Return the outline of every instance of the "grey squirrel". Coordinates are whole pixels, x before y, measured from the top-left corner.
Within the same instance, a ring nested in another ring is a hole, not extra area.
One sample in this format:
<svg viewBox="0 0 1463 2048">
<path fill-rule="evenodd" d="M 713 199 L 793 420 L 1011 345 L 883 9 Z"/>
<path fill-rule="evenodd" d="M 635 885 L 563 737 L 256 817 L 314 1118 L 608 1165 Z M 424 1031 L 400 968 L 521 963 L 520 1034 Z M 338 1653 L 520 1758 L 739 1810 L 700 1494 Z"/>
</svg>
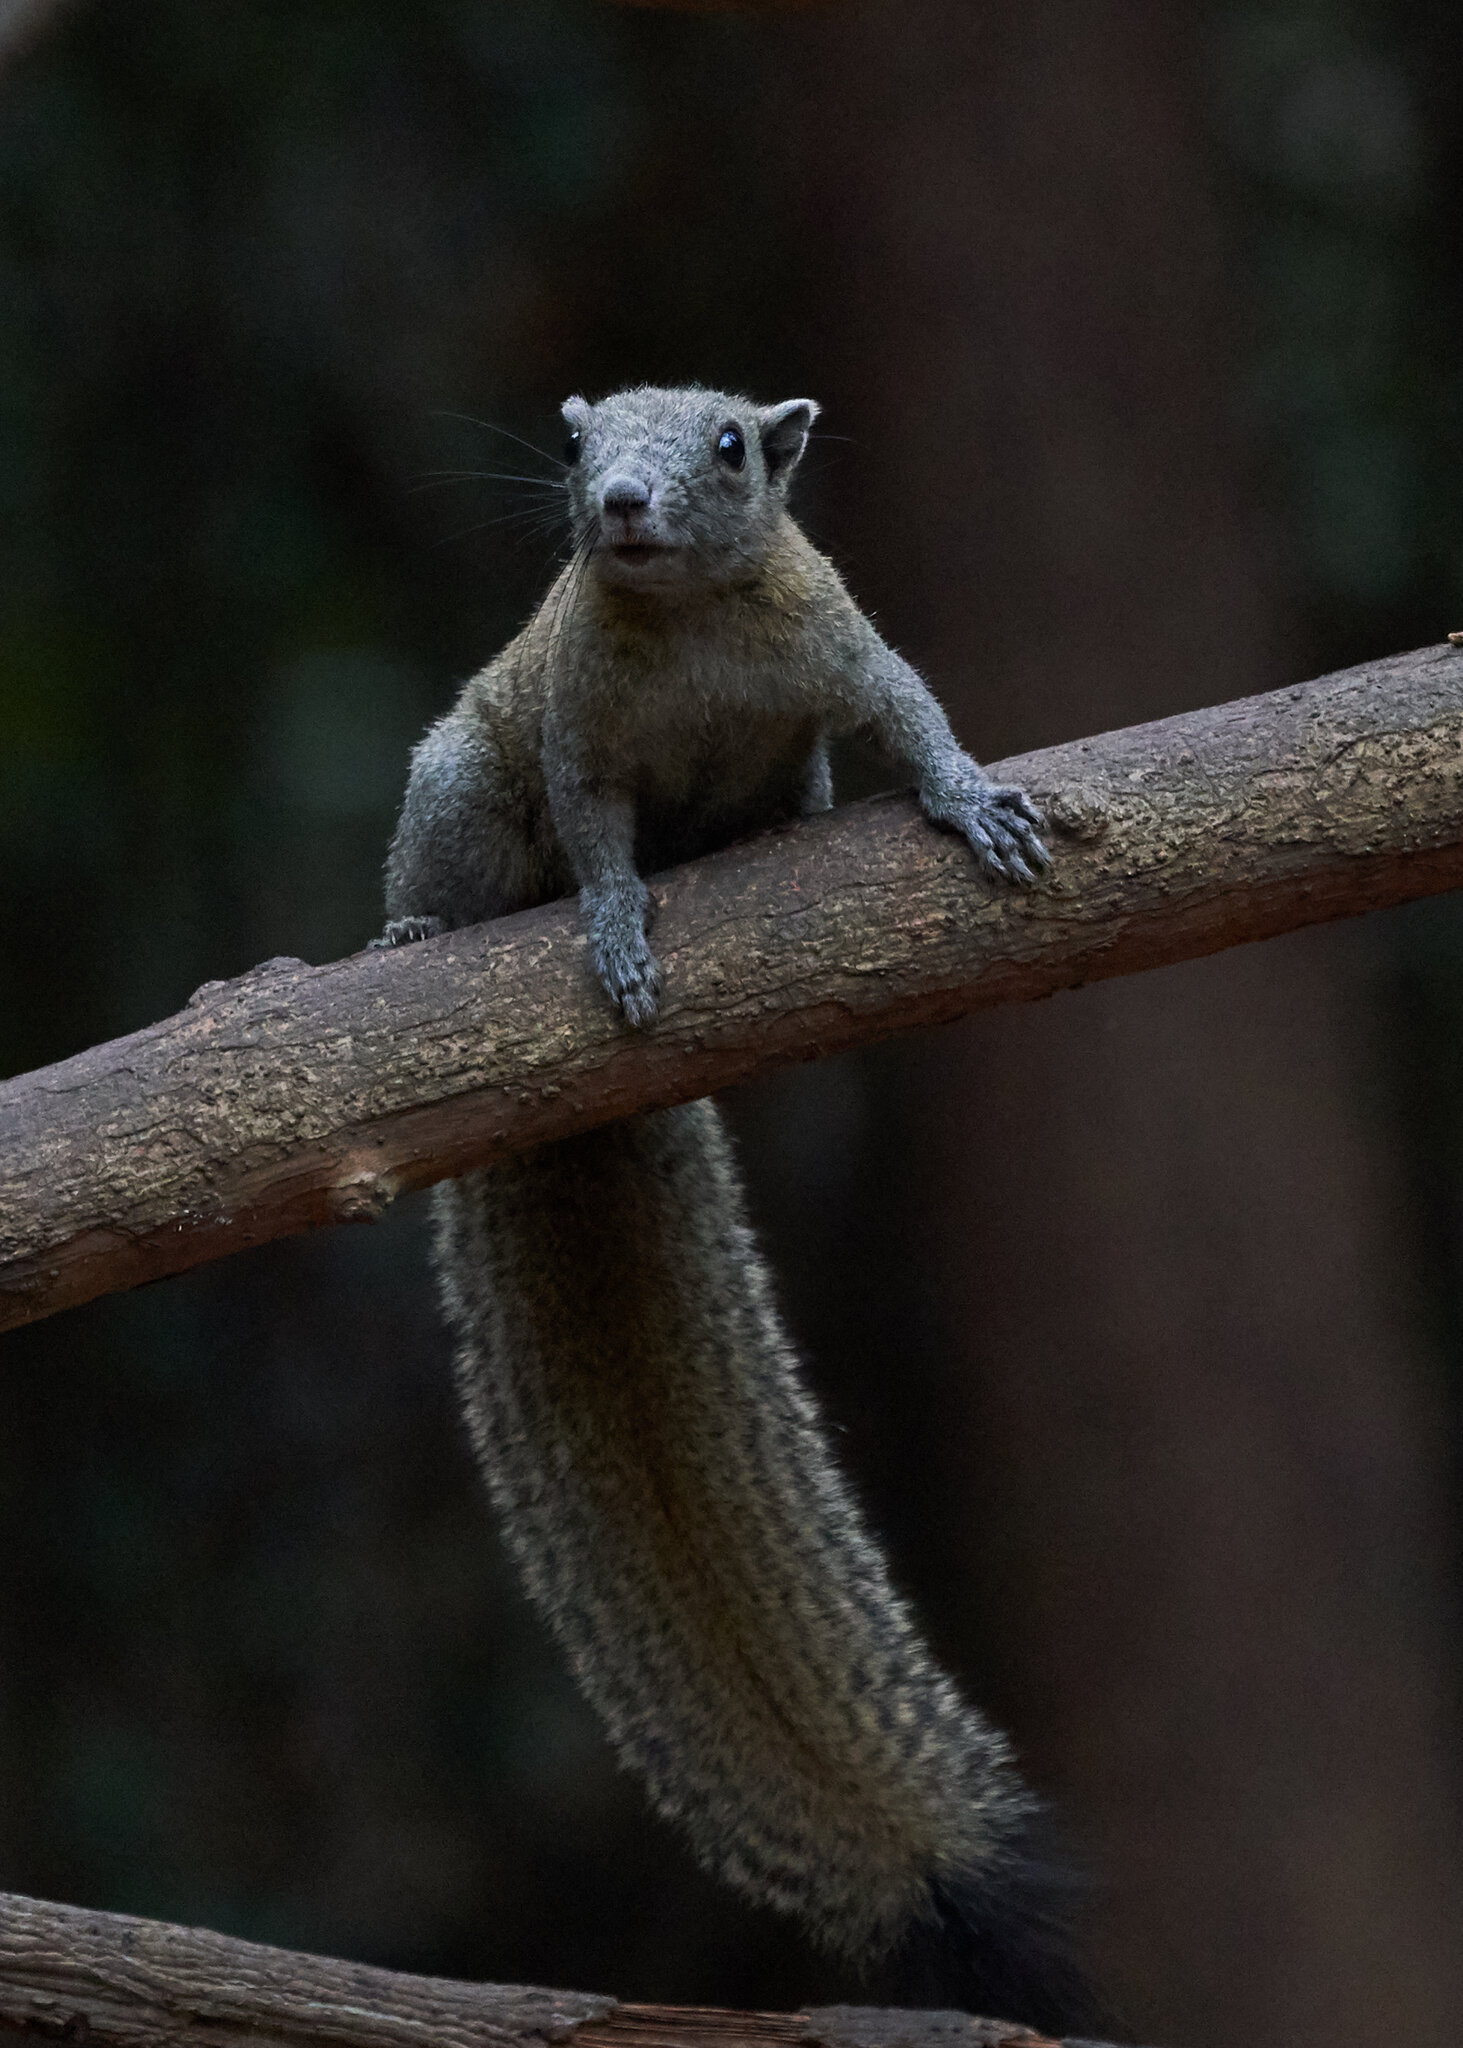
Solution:
<svg viewBox="0 0 1463 2048">
<path fill-rule="evenodd" d="M 829 1452 L 748 1220 L 737 1168 L 715 1107 L 705 1101 L 608 1126 L 437 1188 L 434 1251 L 471 1435 L 520 1571 L 619 1753 L 706 1867 L 886 1979 L 906 2000 L 958 2006 L 1058 2033 L 1083 2032 L 1097 2012 L 1061 1933 L 1060 1882 L 1033 1847 L 1040 1816 L 1005 1744 L 932 1661 Z M 631 1027 L 651 1025 L 661 989 L 641 876 L 832 803 L 829 740 L 868 733 L 914 787 L 927 817 L 966 836 L 983 875 L 1029 885 L 1048 863 L 1037 810 L 1020 789 L 993 785 L 957 744 L 944 714 L 916 672 L 887 646 L 786 511 L 786 493 L 819 407 L 805 398 L 770 406 L 710 390 L 640 388 L 564 407 L 572 556 L 531 621 L 419 743 L 387 868 L 387 946 L 578 892 L 599 979 Z"/>
</svg>

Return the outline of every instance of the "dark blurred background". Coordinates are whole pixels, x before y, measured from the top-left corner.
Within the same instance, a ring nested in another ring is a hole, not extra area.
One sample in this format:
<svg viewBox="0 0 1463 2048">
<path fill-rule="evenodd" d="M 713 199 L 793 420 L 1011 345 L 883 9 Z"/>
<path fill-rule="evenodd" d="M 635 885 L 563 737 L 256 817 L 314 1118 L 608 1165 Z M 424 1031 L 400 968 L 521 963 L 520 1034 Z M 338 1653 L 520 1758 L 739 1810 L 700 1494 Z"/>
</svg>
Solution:
<svg viewBox="0 0 1463 2048">
<path fill-rule="evenodd" d="M 414 737 L 533 606 L 555 559 L 532 483 L 429 480 L 441 469 L 544 475 L 566 393 L 692 378 L 826 405 L 800 494 L 806 521 L 984 758 L 1245 693 L 1428 641 L 1463 623 L 1463 67 L 1452 0 L 849 0 L 787 15 L 695 16 L 572 0 L 72 0 L 0 72 L 0 1067 L 18 1071 L 143 1024 L 271 953 L 324 960 L 359 948 L 377 925 L 380 865 Z M 846 1456 L 946 1659 L 1008 1727 L 1090 1869 L 1090 1943 L 1137 2036 L 1182 2048 L 1451 2048 L 1463 2035 L 1459 1480 L 1463 1470 L 1463 905 L 1447 899 L 1016 1010 L 748 1088 L 734 1099 L 759 1215 Z M 454 1414 L 415 1198 L 377 1228 L 281 1244 L 11 1335 L 0 1390 L 0 1886 L 419 1969 L 680 2000 L 786 2007 L 859 1987 L 699 1876 L 611 1760 L 507 1573 Z"/>
</svg>

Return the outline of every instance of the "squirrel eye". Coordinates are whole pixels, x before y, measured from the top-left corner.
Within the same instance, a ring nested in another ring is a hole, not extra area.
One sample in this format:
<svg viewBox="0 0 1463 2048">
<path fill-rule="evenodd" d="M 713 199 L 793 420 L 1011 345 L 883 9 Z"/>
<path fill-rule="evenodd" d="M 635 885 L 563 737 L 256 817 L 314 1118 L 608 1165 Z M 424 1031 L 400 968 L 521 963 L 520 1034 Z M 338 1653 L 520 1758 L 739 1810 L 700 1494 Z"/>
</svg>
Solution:
<svg viewBox="0 0 1463 2048">
<path fill-rule="evenodd" d="M 580 455 L 582 438 L 581 430 L 576 427 L 570 430 L 564 444 L 564 456 L 566 463 L 571 466 L 577 463 Z"/>
<path fill-rule="evenodd" d="M 742 434 L 736 427 L 727 427 L 721 432 L 716 445 L 717 457 L 733 470 L 740 470 L 745 464 L 745 445 Z"/>
</svg>

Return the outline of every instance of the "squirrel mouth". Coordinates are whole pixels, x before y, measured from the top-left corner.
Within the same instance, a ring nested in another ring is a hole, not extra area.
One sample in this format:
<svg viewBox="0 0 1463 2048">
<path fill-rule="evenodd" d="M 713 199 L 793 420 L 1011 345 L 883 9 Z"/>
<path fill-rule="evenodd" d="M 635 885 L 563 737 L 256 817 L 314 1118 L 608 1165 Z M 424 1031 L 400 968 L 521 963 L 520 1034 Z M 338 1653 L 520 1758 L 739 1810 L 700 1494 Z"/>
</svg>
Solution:
<svg viewBox="0 0 1463 2048">
<path fill-rule="evenodd" d="M 663 543 L 639 541 L 612 544 L 612 553 L 617 560 L 626 563 L 642 563 L 669 551 Z"/>
</svg>

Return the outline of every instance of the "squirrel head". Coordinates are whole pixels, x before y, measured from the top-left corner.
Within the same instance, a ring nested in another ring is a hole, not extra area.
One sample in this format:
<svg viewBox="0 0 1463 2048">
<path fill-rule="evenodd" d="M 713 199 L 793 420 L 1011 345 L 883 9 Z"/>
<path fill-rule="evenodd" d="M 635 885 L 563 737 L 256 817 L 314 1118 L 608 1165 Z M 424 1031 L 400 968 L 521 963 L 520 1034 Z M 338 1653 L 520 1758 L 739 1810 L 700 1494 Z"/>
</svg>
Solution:
<svg viewBox="0 0 1463 2048">
<path fill-rule="evenodd" d="M 576 396 L 565 402 L 567 485 L 573 531 L 594 575 L 611 587 L 665 596 L 734 582 L 756 569 L 774 542 L 789 483 L 819 408 L 811 399 L 795 399 L 764 407 L 747 398 L 696 388 L 641 387 L 612 395 L 593 405 Z"/>
</svg>

